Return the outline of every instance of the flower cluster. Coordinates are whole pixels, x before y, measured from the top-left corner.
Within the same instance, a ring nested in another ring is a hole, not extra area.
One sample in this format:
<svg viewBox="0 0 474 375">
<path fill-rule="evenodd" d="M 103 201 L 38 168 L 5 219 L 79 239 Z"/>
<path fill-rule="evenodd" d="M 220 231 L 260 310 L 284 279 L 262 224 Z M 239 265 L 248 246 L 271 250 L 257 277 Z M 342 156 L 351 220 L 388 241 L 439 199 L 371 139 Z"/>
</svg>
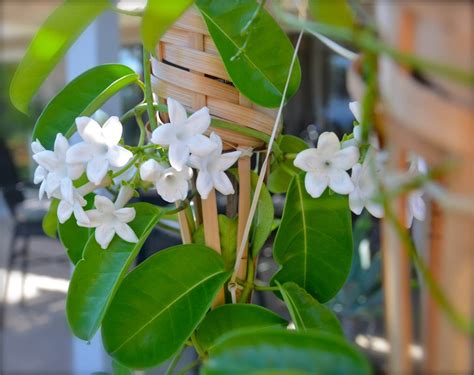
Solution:
<svg viewBox="0 0 474 375">
<path fill-rule="evenodd" d="M 75 122 L 81 141 L 71 146 L 65 135 L 57 134 L 53 150 L 46 150 L 38 139 L 32 142 L 33 159 L 38 163 L 34 176 L 34 183 L 40 184 L 39 197 L 59 200 L 57 215 L 60 223 L 64 223 L 73 216 L 79 226 L 95 228 L 95 239 L 103 249 L 107 248 L 115 235 L 128 242 L 134 243 L 138 242 L 138 238 L 128 223 L 134 220 L 136 213 L 134 207 L 125 207 L 134 194 L 136 188 L 153 186 L 162 199 L 171 203 L 186 199 L 190 188 L 190 181 L 193 175 L 193 168 L 197 170 L 196 190 L 205 200 L 213 188 L 225 195 L 234 193 L 233 186 L 224 171 L 233 165 L 240 156 L 240 151 L 223 153 L 222 140 L 217 134 L 213 133 L 208 137 L 203 134 L 208 130 L 211 121 L 208 109 L 204 107 L 188 117 L 183 106 L 172 98 L 168 98 L 168 110 L 170 122 L 159 126 L 151 135 L 150 144 L 144 146 L 130 147 L 122 144 L 123 127 L 118 117 L 112 116 L 102 125 L 90 117 L 78 117 Z M 95 192 L 94 209 L 84 210 L 87 204 L 86 195 Z M 99 192 L 104 192 L 104 188 L 117 192 L 115 201 Z"/>
<path fill-rule="evenodd" d="M 353 128 L 353 137 L 340 143 L 335 133 L 325 132 L 319 136 L 317 147 L 305 150 L 296 155 L 294 165 L 305 172 L 305 187 L 308 193 L 314 198 L 319 198 L 328 187 L 336 193 L 349 195 L 349 203 L 351 211 L 359 216 L 365 207 L 373 217 L 380 218 L 384 217 L 384 209 L 380 200 L 380 186 L 389 179 L 384 173 L 385 169 L 386 155 L 384 151 L 380 149 L 377 137 L 373 134 L 369 134 L 368 145 L 363 144 L 361 127 L 360 108 L 359 103 L 351 102 L 350 108 L 358 124 Z M 424 221 L 426 208 L 422 197 L 423 191 L 420 189 L 410 192 L 407 198 L 407 209 L 406 226 L 411 227 L 414 218 Z M 406 174 L 409 179 L 426 173 L 426 165 L 420 157 L 410 156 L 410 168 Z M 351 169 L 351 176 L 347 173 Z"/>
</svg>

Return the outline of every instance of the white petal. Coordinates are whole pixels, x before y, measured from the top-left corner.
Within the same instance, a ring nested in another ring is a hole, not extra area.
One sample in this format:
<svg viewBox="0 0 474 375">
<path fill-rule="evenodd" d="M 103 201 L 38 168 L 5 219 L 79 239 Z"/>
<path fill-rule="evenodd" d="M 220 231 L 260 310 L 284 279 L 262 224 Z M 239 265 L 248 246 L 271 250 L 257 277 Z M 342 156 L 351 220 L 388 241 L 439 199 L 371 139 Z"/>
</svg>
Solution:
<svg viewBox="0 0 474 375">
<path fill-rule="evenodd" d="M 207 157 L 203 158 L 199 157 L 195 155 L 190 155 L 187 163 L 188 163 L 189 166 L 196 169 L 201 169 L 202 167 L 202 160 L 205 159 L 206 161 Z"/>
<path fill-rule="evenodd" d="M 305 177 L 305 185 L 306 191 L 314 198 L 319 198 L 326 189 L 328 185 L 328 178 L 325 174 L 318 173 L 308 172 Z"/>
<path fill-rule="evenodd" d="M 38 153 L 45 150 L 45 149 L 42 145 L 38 139 L 37 139 L 31 143 L 31 149 L 33 153 Z"/>
<path fill-rule="evenodd" d="M 94 202 L 95 207 L 101 212 L 105 214 L 112 214 L 114 213 L 116 208 L 115 207 L 114 203 L 109 199 L 103 196 L 97 195 L 96 196 Z"/>
<path fill-rule="evenodd" d="M 104 221 L 105 217 L 103 213 L 96 209 L 93 209 L 86 212 L 86 214 L 88 219 L 83 221 L 81 219 L 81 223 L 77 223 L 81 226 L 83 226 L 93 228 L 100 226 Z"/>
<path fill-rule="evenodd" d="M 101 247 L 102 249 L 106 249 L 109 245 L 115 234 L 115 229 L 113 224 L 108 222 L 106 222 L 96 228 L 95 233 L 95 238 L 97 242 Z"/>
<path fill-rule="evenodd" d="M 71 146 L 68 150 L 66 154 L 66 162 L 71 164 L 76 163 L 81 163 L 86 162 L 92 159 L 94 155 L 94 151 L 92 147 L 88 143 L 84 142 L 81 142 Z"/>
<path fill-rule="evenodd" d="M 356 125 L 353 130 L 353 136 L 356 142 L 356 143 L 361 144 L 362 140 L 362 127 L 360 125 Z"/>
<path fill-rule="evenodd" d="M 57 156 L 60 160 L 66 156 L 66 153 L 69 147 L 69 145 L 68 141 L 62 134 L 58 133 L 56 136 L 54 146 L 54 151 Z"/>
<path fill-rule="evenodd" d="M 209 139 L 216 145 L 214 152 L 218 155 L 222 154 L 222 140 L 220 136 L 217 133 L 213 132 L 212 132 Z"/>
<path fill-rule="evenodd" d="M 85 169 L 85 165 L 82 163 L 78 163 L 74 164 L 68 164 L 67 169 L 67 173 L 68 177 L 72 180 L 76 180 L 77 179 L 84 173 Z"/>
<path fill-rule="evenodd" d="M 334 170 L 329 171 L 329 187 L 335 192 L 341 194 L 348 194 L 354 190 L 354 186 L 347 172 L 340 170 Z"/>
<path fill-rule="evenodd" d="M 340 143 L 338 138 L 335 133 L 331 132 L 323 132 L 319 137 L 318 139 L 317 148 L 320 153 L 325 155 L 327 156 L 335 153 L 340 150 Z"/>
<path fill-rule="evenodd" d="M 313 148 L 310 149 L 307 149 L 302 151 L 297 154 L 295 159 L 293 163 L 296 167 L 307 172 L 316 171 L 319 157 L 317 150 Z"/>
<path fill-rule="evenodd" d="M 366 207 L 369 213 L 373 216 L 377 218 L 382 218 L 384 215 L 384 209 L 382 205 L 376 203 L 370 202 L 369 201 L 366 205 Z"/>
<path fill-rule="evenodd" d="M 32 157 L 38 164 L 44 168 L 49 171 L 53 171 L 59 168 L 60 167 L 60 163 L 56 157 L 55 153 L 52 151 L 47 150 L 43 151 L 33 155 Z"/>
<path fill-rule="evenodd" d="M 128 162 L 133 156 L 132 152 L 120 146 L 116 145 L 113 145 L 109 147 L 106 157 L 112 167 L 115 167 L 120 168 L 126 165 Z"/>
<path fill-rule="evenodd" d="M 41 184 L 39 190 L 39 200 L 42 200 L 43 199 L 46 187 L 46 181 L 44 180 Z"/>
<path fill-rule="evenodd" d="M 130 226 L 124 223 L 116 221 L 115 226 L 115 231 L 120 238 L 121 238 L 125 241 L 132 243 L 136 243 L 140 240 L 138 238 Z"/>
<path fill-rule="evenodd" d="M 425 219 L 426 213 L 426 206 L 424 201 L 420 194 L 421 193 L 415 192 L 411 194 L 410 195 L 408 201 L 410 205 L 410 208 L 412 212 L 414 217 L 418 220 L 422 221 Z"/>
<path fill-rule="evenodd" d="M 218 158 L 216 166 L 217 166 L 218 170 L 223 171 L 224 171 L 228 169 L 237 162 L 241 154 L 240 150 L 227 153 L 223 154 Z"/>
<path fill-rule="evenodd" d="M 34 178 L 33 180 L 34 184 L 37 184 L 43 181 L 46 177 L 48 173 L 46 169 L 40 166 L 38 166 L 35 170 L 34 174 Z"/>
<path fill-rule="evenodd" d="M 88 143 L 95 144 L 104 144 L 105 142 L 102 132 L 102 128 L 96 121 L 91 118 L 83 116 L 76 118 L 76 125 L 79 133 L 83 140 Z"/>
<path fill-rule="evenodd" d="M 169 150 L 169 160 L 172 167 L 179 171 L 183 169 L 189 157 L 189 149 L 187 145 L 181 142 L 175 142 L 170 145 Z"/>
<path fill-rule="evenodd" d="M 227 175 L 223 172 L 217 172 L 212 174 L 213 184 L 216 189 L 217 190 L 224 195 L 234 194 L 234 189 L 230 180 Z"/>
<path fill-rule="evenodd" d="M 155 183 L 160 177 L 164 170 L 164 169 L 158 162 L 153 159 L 149 159 L 140 166 L 140 176 L 142 180 Z"/>
<path fill-rule="evenodd" d="M 206 170 L 200 170 L 197 177 L 196 183 L 196 187 L 200 195 L 203 199 L 207 199 L 208 195 L 212 189 L 213 188 L 213 184 L 211 176 Z"/>
<path fill-rule="evenodd" d="M 357 189 L 353 189 L 355 190 L 351 192 L 349 196 L 349 205 L 352 212 L 357 215 L 360 215 L 364 207 L 364 202 L 360 196 L 360 192 Z"/>
<path fill-rule="evenodd" d="M 109 162 L 105 158 L 101 156 L 97 156 L 88 162 L 87 167 L 87 176 L 90 181 L 97 185 L 99 185 L 107 173 L 109 166 Z"/>
<path fill-rule="evenodd" d="M 158 128 L 153 131 L 151 138 L 151 142 L 154 144 L 163 145 L 165 146 L 178 141 L 176 136 L 177 130 L 176 126 L 169 123 L 158 126 Z"/>
<path fill-rule="evenodd" d="M 349 107 L 354 116 L 356 120 L 356 121 L 360 123 L 361 119 L 361 111 L 359 102 L 355 101 L 349 103 Z"/>
<path fill-rule="evenodd" d="M 170 120 L 173 125 L 177 125 L 184 124 L 187 118 L 187 116 L 185 108 L 177 101 L 169 97 L 167 100 L 168 111 Z"/>
<path fill-rule="evenodd" d="M 54 194 L 58 190 L 60 186 L 61 180 L 56 173 L 49 173 L 46 178 L 45 181 L 45 190 L 48 196 L 49 197 Z"/>
<path fill-rule="evenodd" d="M 68 201 L 61 200 L 58 205 L 57 212 L 58 219 L 61 224 L 65 223 L 71 216 L 73 212 L 73 205 L 67 202 Z"/>
<path fill-rule="evenodd" d="M 71 204 L 73 204 L 73 196 L 74 190 L 72 182 L 69 178 L 62 178 L 60 181 L 60 191 L 62 198 Z"/>
<path fill-rule="evenodd" d="M 122 208 L 115 211 L 115 216 L 120 222 L 127 223 L 135 219 L 136 213 L 135 209 L 131 207 L 124 207 L 126 208 Z"/>
<path fill-rule="evenodd" d="M 74 215 L 77 221 L 78 222 L 86 224 L 88 224 L 90 223 L 90 219 L 89 218 L 82 207 L 78 204 L 74 204 L 73 209 Z"/>
<path fill-rule="evenodd" d="M 188 118 L 185 125 L 187 131 L 194 135 L 204 133 L 209 127 L 211 120 L 209 113 L 209 109 L 207 107 L 203 107 Z"/>
<path fill-rule="evenodd" d="M 360 163 L 356 163 L 352 168 L 351 179 L 353 181 L 354 185 L 358 185 L 359 180 L 362 172 L 362 166 Z"/>
<path fill-rule="evenodd" d="M 357 162 L 359 158 L 359 152 L 358 148 L 351 146 L 353 147 L 348 147 L 341 150 L 335 153 L 331 160 L 336 168 L 344 170 L 347 170 L 353 167 Z"/>
<path fill-rule="evenodd" d="M 133 196 L 135 192 L 133 188 L 128 185 L 123 185 L 120 189 L 117 197 L 114 204 L 115 209 L 119 209 L 125 206 L 128 202 Z"/>
<path fill-rule="evenodd" d="M 193 136 L 186 141 L 191 153 L 195 154 L 199 156 L 204 156 L 209 154 L 216 150 L 216 145 L 207 137 L 201 134 Z"/>
<path fill-rule="evenodd" d="M 105 123 L 102 127 L 102 132 L 104 139 L 105 143 L 110 146 L 118 144 L 122 136 L 123 129 L 122 125 L 117 116 L 111 116 Z"/>
<path fill-rule="evenodd" d="M 342 149 L 353 146 L 356 147 L 358 147 L 358 141 L 357 143 L 356 139 L 352 138 L 352 139 L 347 140 L 342 143 L 341 146 Z"/>
</svg>

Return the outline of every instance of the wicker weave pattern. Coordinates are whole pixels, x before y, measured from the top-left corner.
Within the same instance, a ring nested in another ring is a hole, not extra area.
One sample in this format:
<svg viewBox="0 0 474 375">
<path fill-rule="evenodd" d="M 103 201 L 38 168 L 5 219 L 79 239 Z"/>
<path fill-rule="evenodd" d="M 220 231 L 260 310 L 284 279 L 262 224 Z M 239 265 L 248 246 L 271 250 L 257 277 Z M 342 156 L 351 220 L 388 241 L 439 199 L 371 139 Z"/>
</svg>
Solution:
<svg viewBox="0 0 474 375">
<path fill-rule="evenodd" d="M 212 116 L 246 127 L 270 134 L 274 123 L 274 111 L 256 106 L 240 94 L 232 84 L 204 22 L 198 11 L 194 9 L 189 9 L 162 38 L 157 48 L 157 55 L 160 60 L 153 60 L 153 74 L 152 81 L 154 90 L 161 99 L 172 97 L 180 102 L 190 110 L 196 110 L 204 106 L 208 107 Z M 222 137 L 226 148 L 243 147 L 257 148 L 262 146 L 262 142 L 257 139 L 221 129 L 212 129 Z"/>
</svg>

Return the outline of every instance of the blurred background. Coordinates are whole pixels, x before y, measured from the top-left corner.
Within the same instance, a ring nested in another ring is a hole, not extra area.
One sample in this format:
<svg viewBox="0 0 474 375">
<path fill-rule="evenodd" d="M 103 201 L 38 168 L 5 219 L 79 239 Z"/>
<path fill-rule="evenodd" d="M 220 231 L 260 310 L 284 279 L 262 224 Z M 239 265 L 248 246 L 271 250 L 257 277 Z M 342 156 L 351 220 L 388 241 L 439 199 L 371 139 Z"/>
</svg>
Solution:
<svg viewBox="0 0 474 375">
<path fill-rule="evenodd" d="M 13 73 L 35 31 L 60 1 L 52 0 L 43 1 L 9 0 L 0 2 L 0 252 L 0 291 L 2 296 L 0 314 L 0 374 L 86 374 L 111 371 L 111 359 L 103 352 L 99 336 L 89 344 L 73 338 L 68 328 L 64 309 L 71 269 L 67 257 L 59 242 L 44 235 L 41 226 L 42 218 L 47 209 L 47 203 L 37 201 L 38 192 L 32 181 L 34 167 L 30 155 L 31 132 L 36 118 L 44 106 L 63 86 L 77 75 L 95 65 L 110 62 L 120 62 L 141 73 L 141 53 L 138 18 L 114 14 L 104 14 L 87 29 L 43 86 L 33 102 L 29 118 L 18 112 L 10 104 L 8 90 Z M 350 62 L 335 54 L 313 37 L 305 37 L 299 53 L 303 78 L 300 90 L 287 106 L 285 112 L 285 133 L 298 135 L 312 145 L 322 131 L 331 130 L 341 135 L 351 132 L 354 119 L 348 108 L 349 100 L 345 87 L 345 74 Z M 329 304 L 341 319 L 347 336 L 369 355 L 377 369 L 383 373 L 385 358 L 390 349 L 385 338 L 382 315 L 383 297 L 380 280 L 381 273 L 378 223 L 368 216 L 361 215 L 355 222 L 355 241 L 353 269 L 345 287 Z M 146 243 L 138 261 L 163 248 L 179 242 L 177 234 L 158 228 Z M 139 91 L 130 86 L 103 107 L 108 114 L 119 114 L 141 100 Z M 265 280 L 274 272 L 275 266 L 271 260 L 271 238 L 263 251 L 258 271 L 258 278 Z M 286 314 L 280 301 L 270 294 L 254 296 L 263 304 L 282 314 Z M 275 195 L 274 199 L 277 213 L 281 214 L 285 197 Z M 413 347 L 413 356 L 418 359 L 421 355 L 418 347 Z M 132 126 L 126 127 L 126 136 L 133 137 Z M 159 369 L 149 373 L 163 373 Z"/>
</svg>

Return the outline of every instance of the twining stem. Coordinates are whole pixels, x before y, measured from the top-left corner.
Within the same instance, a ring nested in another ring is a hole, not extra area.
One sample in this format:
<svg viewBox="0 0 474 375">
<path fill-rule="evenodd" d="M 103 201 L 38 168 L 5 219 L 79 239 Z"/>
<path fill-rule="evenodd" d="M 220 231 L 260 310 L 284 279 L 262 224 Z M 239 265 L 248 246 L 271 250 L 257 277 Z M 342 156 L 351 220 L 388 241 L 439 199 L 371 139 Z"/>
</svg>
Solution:
<svg viewBox="0 0 474 375">
<path fill-rule="evenodd" d="M 140 135 L 138 145 L 136 146 L 141 147 L 144 145 L 144 144 L 146 133 L 145 125 L 144 124 L 141 115 L 140 115 L 137 113 L 135 113 L 136 122 L 137 122 L 140 131 Z"/>
<path fill-rule="evenodd" d="M 247 273 L 246 282 L 242 291 L 239 302 L 244 303 L 248 301 L 253 288 L 256 286 L 254 286 L 255 270 L 255 261 L 253 257 L 249 252 L 248 262 L 247 267 Z"/>
<path fill-rule="evenodd" d="M 116 172 L 112 174 L 112 178 L 115 178 L 123 174 L 124 173 L 134 165 L 141 156 L 140 154 L 136 154 L 125 166 Z"/>
<path fill-rule="evenodd" d="M 150 55 L 144 49 L 143 54 L 144 80 L 145 84 L 145 96 L 150 126 L 151 130 L 157 129 L 157 125 L 156 112 L 154 106 L 153 96 L 151 84 L 151 64 Z"/>
<path fill-rule="evenodd" d="M 193 334 L 191 336 L 191 340 L 196 351 L 200 358 L 205 358 L 206 356 L 206 354 L 204 350 L 200 345 L 196 338 L 195 332 L 193 332 Z"/>
</svg>

